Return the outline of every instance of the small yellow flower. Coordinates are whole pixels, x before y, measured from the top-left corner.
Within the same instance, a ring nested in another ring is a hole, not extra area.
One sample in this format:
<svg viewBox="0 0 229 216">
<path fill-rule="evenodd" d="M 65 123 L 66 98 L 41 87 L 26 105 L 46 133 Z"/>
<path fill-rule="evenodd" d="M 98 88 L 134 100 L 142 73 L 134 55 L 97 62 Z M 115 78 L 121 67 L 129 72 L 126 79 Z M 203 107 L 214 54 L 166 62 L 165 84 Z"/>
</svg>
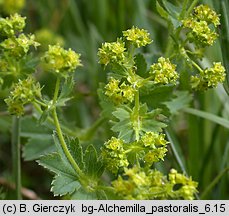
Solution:
<svg viewBox="0 0 229 216">
<path fill-rule="evenodd" d="M 110 63 L 122 64 L 124 62 L 125 58 L 125 52 L 126 48 L 125 47 L 125 43 L 120 39 L 119 39 L 115 42 L 110 42 L 112 43 L 105 42 L 99 50 L 98 52 L 99 62 L 100 64 L 104 64 L 105 66 L 109 64 Z"/>
<path fill-rule="evenodd" d="M 220 25 L 220 22 L 219 15 L 207 5 L 200 5 L 195 8 L 194 9 L 194 16 L 199 20 L 203 20 L 210 24 L 212 23 L 216 26 Z"/>
<path fill-rule="evenodd" d="M 135 93 L 137 91 L 131 86 L 133 85 L 128 85 L 124 82 L 120 84 L 120 81 L 116 79 L 112 78 L 110 78 L 108 83 L 105 87 L 105 95 L 106 95 L 116 104 L 120 104 L 124 103 L 133 102 Z"/>
<path fill-rule="evenodd" d="M 197 182 L 193 181 L 189 178 L 179 173 L 173 169 L 170 172 L 168 177 L 163 175 L 160 171 L 156 170 L 148 169 L 137 166 L 127 169 L 125 167 L 123 177 L 119 176 L 117 180 L 113 181 L 112 184 L 114 191 L 124 199 L 157 199 L 193 199 L 194 195 L 197 191 Z M 178 189 L 173 188 L 178 184 L 182 186 Z"/>
<path fill-rule="evenodd" d="M 160 146 L 160 145 L 164 146 L 165 145 L 169 143 L 167 142 L 169 141 L 165 140 L 165 134 L 161 134 L 153 132 L 147 132 L 141 137 L 141 141 L 145 147 L 150 147 L 155 148 L 155 146 Z"/>
<path fill-rule="evenodd" d="M 51 46 L 50 44 L 49 49 L 45 54 L 43 58 L 44 61 L 46 65 L 49 70 L 64 77 L 66 77 L 70 72 L 74 72 L 77 67 L 80 66 L 81 66 L 80 56 L 81 55 L 77 53 L 70 49 L 66 50 L 64 49 L 59 45 L 55 45 Z"/>
<path fill-rule="evenodd" d="M 190 41 L 194 41 L 198 44 L 205 46 L 213 45 L 218 36 L 218 34 L 214 31 L 210 29 L 207 22 L 205 21 L 201 21 L 191 20 L 193 21 L 188 20 L 184 20 L 183 25 L 185 26 L 183 27 L 189 28 L 192 30 L 188 35 L 188 37 Z"/>
<path fill-rule="evenodd" d="M 25 26 L 25 21 L 26 17 L 23 17 L 17 14 L 13 14 L 8 17 L 4 18 L 0 18 L 0 32 L 2 36 L 10 37 L 15 36 L 18 32 L 22 32 Z"/>
<path fill-rule="evenodd" d="M 29 35 L 21 34 L 17 37 L 14 36 L 4 40 L 0 45 L 4 50 L 5 52 L 17 59 L 22 57 L 27 54 L 31 46 L 34 46 L 35 48 L 40 45 L 35 40 L 35 39 L 34 35 Z"/>
<path fill-rule="evenodd" d="M 121 150 L 123 148 L 123 144 L 124 144 L 123 140 L 118 139 L 114 137 L 113 136 L 110 140 L 105 143 L 106 148 L 116 151 L 117 150 Z"/>
<path fill-rule="evenodd" d="M 114 173 L 117 173 L 120 168 L 123 168 L 128 166 L 129 164 L 128 160 L 127 160 L 125 152 L 123 148 L 124 142 L 123 140 L 113 137 L 111 139 L 106 142 L 105 143 L 101 150 L 101 153 L 102 157 L 107 169 Z"/>
<path fill-rule="evenodd" d="M 106 91 L 105 94 L 110 97 L 114 94 L 118 93 L 120 91 L 119 86 L 119 80 L 113 78 L 113 77 L 111 78 L 110 78 L 108 83 L 105 87 Z"/>
<path fill-rule="evenodd" d="M 127 101 L 132 102 L 134 101 L 134 98 L 136 90 L 130 85 L 127 85 L 123 82 L 120 87 L 122 97 Z"/>
<path fill-rule="evenodd" d="M 176 71 L 176 65 L 172 64 L 168 58 L 161 57 L 158 59 L 158 63 L 151 65 L 150 69 L 150 73 L 153 77 L 153 80 L 155 84 L 168 84 L 170 83 L 176 85 L 176 82 L 179 77 L 178 73 Z"/>
<path fill-rule="evenodd" d="M 158 162 L 162 160 L 163 161 L 167 151 L 168 151 L 167 148 L 163 147 L 159 148 L 156 148 L 152 150 L 151 150 L 145 155 L 144 159 L 147 164 L 151 165 L 156 162 Z"/>
<path fill-rule="evenodd" d="M 190 30 L 187 34 L 187 36 L 190 42 L 195 42 L 196 45 L 205 47 L 206 46 L 212 45 L 216 39 L 217 39 L 218 35 L 215 31 L 210 25 L 212 24 L 216 27 L 220 24 L 219 15 L 215 14 L 217 13 L 211 9 L 206 5 L 199 5 L 198 7 L 194 8 L 194 12 L 193 14 L 182 21 L 184 27 L 190 29 Z"/>
<path fill-rule="evenodd" d="M 213 88 L 217 86 L 220 83 L 224 82 L 226 74 L 225 73 L 225 69 L 222 65 L 221 62 L 214 62 L 212 68 L 209 68 L 204 70 L 199 74 L 195 76 L 191 76 L 191 85 L 193 89 L 203 91 L 203 90 L 207 90 L 209 88 Z"/>
<path fill-rule="evenodd" d="M 132 199 L 134 198 L 130 195 L 135 188 L 135 186 L 132 182 L 128 181 L 126 181 L 120 176 L 119 175 L 118 179 L 112 182 L 112 187 L 113 185 L 114 189 L 116 192 L 117 193 L 125 197 L 128 197 L 128 199 Z"/>
<path fill-rule="evenodd" d="M 40 98 L 41 96 L 41 88 L 39 83 L 35 83 L 34 79 L 31 77 L 26 78 L 28 79 L 22 80 L 18 80 L 20 81 L 16 84 L 14 84 L 13 89 L 10 93 L 10 95 L 5 101 L 8 106 L 8 109 L 11 114 L 15 115 L 20 116 L 24 114 L 24 110 L 23 106 L 35 100 L 35 98 Z"/>
<path fill-rule="evenodd" d="M 137 47 L 145 46 L 151 43 L 152 43 L 152 41 L 149 36 L 150 36 L 150 35 L 147 30 L 141 29 L 138 28 L 133 26 L 132 28 L 125 31 L 123 31 L 123 35 L 126 39 L 126 40 L 131 42 L 132 43 Z"/>
<path fill-rule="evenodd" d="M 197 191 L 196 189 L 198 185 L 198 183 L 194 181 L 192 181 L 192 179 L 185 176 L 185 175 L 178 173 L 175 169 L 171 169 L 169 175 L 169 180 L 173 185 L 180 184 L 181 186 L 178 190 L 174 190 L 173 193 L 174 198 L 177 198 L 182 197 L 185 199 L 190 200 L 194 199 L 194 193 L 198 192 Z"/>
</svg>

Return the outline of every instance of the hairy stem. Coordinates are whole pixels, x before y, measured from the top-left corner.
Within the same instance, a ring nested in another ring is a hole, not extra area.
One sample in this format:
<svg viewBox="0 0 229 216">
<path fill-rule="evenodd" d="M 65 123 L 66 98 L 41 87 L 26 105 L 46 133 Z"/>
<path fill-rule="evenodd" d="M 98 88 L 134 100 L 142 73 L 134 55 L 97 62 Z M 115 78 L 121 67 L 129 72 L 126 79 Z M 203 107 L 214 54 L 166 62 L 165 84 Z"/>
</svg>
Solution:
<svg viewBox="0 0 229 216">
<path fill-rule="evenodd" d="M 56 81 L 56 84 L 53 98 L 53 105 L 54 103 L 54 106 L 57 101 L 58 96 L 60 88 L 60 78 L 58 77 Z"/>
<path fill-rule="evenodd" d="M 83 130 L 79 128 L 75 128 L 77 129 L 73 130 L 62 124 L 61 127 L 62 131 L 66 134 L 73 137 L 78 137 L 79 139 L 80 140 L 87 141 L 91 139 L 95 133 L 98 128 L 104 123 L 106 119 L 102 116 L 96 120 L 90 127 L 84 130 Z M 37 103 L 37 101 L 36 100 L 33 104 L 33 105 L 38 113 L 41 114 L 42 114 L 43 111 L 42 110 L 40 107 L 41 104 Z M 55 126 L 55 123 L 53 118 L 49 116 L 48 118 L 47 116 L 47 122 Z M 0 114 L 1 116 L 1 112 Z"/>
<path fill-rule="evenodd" d="M 63 132 L 70 136 L 76 137 L 78 135 L 78 131 L 75 131 L 71 130 L 67 127 L 62 125 L 62 128 Z M 39 104 L 36 102 L 34 103 L 33 104 L 36 110 L 39 114 L 42 114 L 43 113 L 42 109 L 41 109 Z M 47 122 L 53 125 L 55 125 L 54 121 L 52 117 L 48 117 L 47 120 Z"/>
<path fill-rule="evenodd" d="M 15 179 L 16 191 L 16 198 L 17 200 L 21 200 L 22 199 L 21 192 L 21 163 L 20 144 L 20 117 L 15 116 L 13 117 L 12 134 L 12 154 L 13 174 Z"/>
<path fill-rule="evenodd" d="M 82 177 L 84 176 L 81 170 L 73 158 L 69 151 L 66 143 L 64 139 L 60 124 L 58 118 L 56 110 L 55 104 L 57 100 L 58 95 L 60 87 L 60 79 L 58 76 L 56 83 L 56 85 L 53 100 L 54 109 L 53 110 L 53 116 L 54 122 L 56 129 L 57 134 L 62 148 L 68 160 L 74 169 L 80 177 Z"/>
</svg>

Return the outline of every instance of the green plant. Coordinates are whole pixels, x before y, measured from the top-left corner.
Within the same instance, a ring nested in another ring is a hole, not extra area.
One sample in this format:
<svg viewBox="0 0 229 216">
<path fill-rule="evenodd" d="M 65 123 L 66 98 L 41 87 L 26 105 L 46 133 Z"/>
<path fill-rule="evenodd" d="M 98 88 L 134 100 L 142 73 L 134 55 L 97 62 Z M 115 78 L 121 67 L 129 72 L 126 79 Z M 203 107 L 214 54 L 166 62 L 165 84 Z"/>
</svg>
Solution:
<svg viewBox="0 0 229 216">
<path fill-rule="evenodd" d="M 39 59 L 29 54 L 30 46 L 39 46 L 33 35 L 26 35 L 22 32 L 25 25 L 25 18 L 16 15 L 0 20 L 0 30 L 4 38 L 0 44 L 1 50 L 1 80 L 3 88 L 9 87 L 11 89 L 5 101 L 11 114 L 15 115 L 13 123 L 12 142 L 16 153 L 13 159 L 18 198 L 20 198 L 20 137 L 25 138 L 27 142 L 23 151 L 25 160 L 37 160 L 39 164 L 54 173 L 51 190 L 55 196 L 64 196 L 69 199 L 191 199 L 198 198 L 197 182 L 190 177 L 178 145 L 176 144 L 171 127 L 174 116 L 182 110 L 186 112 L 206 118 L 227 127 L 228 121 L 217 116 L 186 107 L 193 101 L 193 95 L 215 87 L 226 79 L 225 69 L 220 62 L 213 62 L 212 66 L 204 67 L 201 60 L 207 47 L 213 45 L 218 36 L 215 28 L 220 24 L 218 15 L 207 5 L 194 6 L 197 2 L 184 1 L 182 6 L 176 6 L 167 1 L 162 3 L 157 2 L 156 7 L 161 16 L 168 22 L 170 38 L 164 55 L 152 58 L 146 51 L 153 41 L 148 31 L 134 26 L 128 30 L 122 31 L 122 35 L 114 42 L 104 42 L 98 52 L 99 62 L 107 73 L 108 80 L 107 84 L 101 83 L 98 89 L 99 102 L 102 110 L 98 118 L 91 127 L 81 129 L 69 125 L 65 118 L 65 108 L 71 107 L 71 103 L 74 98 L 75 83 L 74 76 L 75 69 L 82 65 L 79 54 L 70 49 L 65 49 L 58 45 L 50 45 L 44 54 L 41 48 L 39 55 L 43 56 Z M 44 89 L 50 86 L 42 86 L 37 79 L 37 74 L 31 74 L 35 67 L 41 74 L 48 74 L 55 82 L 55 90 L 46 94 Z M 165 159 L 169 148 L 178 162 L 175 169 Z M 209 186 L 203 194 L 206 195 L 228 169 L 226 168 L 222 175 Z M 28 113 L 27 108 L 31 110 L 34 116 L 23 116 Z M 179 168 L 183 174 L 176 172 Z M 98 134 L 103 138 L 98 140 Z M 21 129 L 20 125 L 25 127 Z"/>
</svg>

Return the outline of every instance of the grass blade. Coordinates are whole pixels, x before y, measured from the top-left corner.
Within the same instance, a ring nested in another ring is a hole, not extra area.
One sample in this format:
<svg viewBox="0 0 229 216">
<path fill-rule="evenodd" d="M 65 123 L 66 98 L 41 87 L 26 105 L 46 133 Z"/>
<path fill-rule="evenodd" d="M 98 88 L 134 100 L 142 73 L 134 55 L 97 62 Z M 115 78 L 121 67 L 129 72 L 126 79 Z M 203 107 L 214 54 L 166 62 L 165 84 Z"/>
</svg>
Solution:
<svg viewBox="0 0 229 216">
<path fill-rule="evenodd" d="M 229 2 L 226 0 L 222 0 L 221 3 L 221 11 L 220 9 L 221 17 L 221 24 L 220 37 L 220 41 L 222 53 L 224 66 L 225 66 L 227 75 L 226 77 L 226 81 L 224 85 L 227 94 L 229 94 L 229 58 L 228 60 L 229 52 L 229 19 L 228 15 L 229 7 Z"/>
<path fill-rule="evenodd" d="M 171 148 L 177 161 L 177 162 L 181 169 L 184 174 L 187 175 L 187 173 L 185 165 L 183 156 L 181 152 L 181 150 L 179 144 L 175 138 L 173 132 L 172 134 L 172 130 L 168 127 L 167 126 L 166 133 L 168 140 L 170 143 Z"/>
<path fill-rule="evenodd" d="M 229 129 L 229 120 L 223 118 L 215 115 L 214 114 L 199 110 L 191 108 L 184 108 L 183 111 L 190 114 L 198 116 L 202 118 L 203 118 L 207 119 L 224 127 L 228 129 Z"/>
<path fill-rule="evenodd" d="M 208 195 L 208 194 L 220 180 L 223 176 L 225 174 L 229 171 L 229 167 L 228 167 L 224 169 L 220 174 L 215 177 L 215 178 L 211 183 L 205 190 L 202 194 L 200 198 L 203 199 Z"/>
</svg>

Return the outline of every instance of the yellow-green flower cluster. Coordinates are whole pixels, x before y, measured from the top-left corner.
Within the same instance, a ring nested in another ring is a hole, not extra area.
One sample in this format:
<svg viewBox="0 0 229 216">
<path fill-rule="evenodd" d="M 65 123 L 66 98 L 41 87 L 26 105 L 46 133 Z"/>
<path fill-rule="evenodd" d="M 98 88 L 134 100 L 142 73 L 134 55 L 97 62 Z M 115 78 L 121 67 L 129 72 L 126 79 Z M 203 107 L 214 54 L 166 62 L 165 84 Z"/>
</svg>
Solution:
<svg viewBox="0 0 229 216">
<path fill-rule="evenodd" d="M 120 139 L 113 137 L 105 143 L 102 149 L 101 153 L 102 157 L 107 169 L 114 173 L 117 173 L 120 168 L 128 167 L 129 163 L 127 159 L 126 154 L 123 147 L 124 143 L 124 141 Z"/>
<path fill-rule="evenodd" d="M 25 4 L 25 0 L 1 0 L 0 3 L 0 5 L 2 9 L 4 12 L 4 13 L 8 14 L 12 14 L 18 12 L 23 9 L 23 8 Z"/>
<path fill-rule="evenodd" d="M 176 82 L 179 77 L 178 73 L 176 71 L 176 65 L 172 64 L 168 58 L 160 57 L 158 60 L 158 62 L 150 66 L 150 73 L 152 76 L 153 80 L 155 84 L 172 84 L 176 85 Z"/>
<path fill-rule="evenodd" d="M 194 193 L 198 192 L 197 191 L 196 189 L 198 184 L 190 178 L 186 177 L 186 176 L 179 173 L 174 169 L 171 169 L 170 173 L 169 174 L 169 180 L 170 182 L 173 186 L 173 190 L 171 194 L 171 197 L 175 199 L 179 199 L 181 197 L 187 200 L 192 200 L 193 198 Z M 181 187 L 179 189 L 175 190 L 174 186 L 176 186 L 177 185 L 181 185 Z"/>
<path fill-rule="evenodd" d="M 120 81 L 114 78 L 110 78 L 110 79 L 108 83 L 105 87 L 105 95 L 107 95 L 115 104 L 119 104 L 131 102 L 134 100 L 134 96 L 136 91 L 132 86 L 133 85 L 128 85 L 124 82 L 120 84 Z"/>
<path fill-rule="evenodd" d="M 216 12 L 211 9 L 206 5 L 200 5 L 194 9 L 194 14 L 183 20 L 183 26 L 191 30 L 187 35 L 190 42 L 194 42 L 199 46 L 208 46 L 213 44 L 216 39 L 217 39 L 218 35 L 215 31 L 211 26 L 213 23 L 213 26 L 217 27 L 220 23 L 219 21 L 219 17 L 216 13 Z"/>
<path fill-rule="evenodd" d="M 220 23 L 219 15 L 217 15 L 217 13 L 211 9 L 208 5 L 200 5 L 195 8 L 194 9 L 194 14 L 197 19 L 201 21 L 202 20 L 206 21 L 209 24 L 213 23 L 216 28 L 217 26 L 221 24 Z"/>
<path fill-rule="evenodd" d="M 135 46 L 139 48 L 140 47 L 145 46 L 151 43 L 152 41 L 149 36 L 150 36 L 150 35 L 147 30 L 137 28 L 133 26 L 132 28 L 125 31 L 123 31 L 123 35 L 126 39 L 126 40 L 130 42 Z"/>
<path fill-rule="evenodd" d="M 151 43 L 153 41 L 149 38 L 149 34 L 146 30 L 137 28 L 136 27 L 132 27 L 131 29 L 124 31 L 123 32 L 123 38 L 118 38 L 116 42 L 112 42 L 108 43 L 108 42 L 103 43 L 101 48 L 99 48 L 98 55 L 99 59 L 99 63 L 105 65 L 105 66 L 109 64 L 114 65 L 118 64 L 119 65 L 125 65 L 126 68 L 127 66 L 128 68 L 130 59 L 128 59 L 128 54 L 129 54 L 125 46 L 124 38 L 125 39 L 136 47 L 138 48 L 142 46 L 146 46 L 146 45 Z"/>
<path fill-rule="evenodd" d="M 165 138 L 166 135 L 153 132 L 146 132 L 139 141 L 129 142 L 131 143 L 126 143 L 122 140 L 112 137 L 111 140 L 107 141 L 102 149 L 103 158 L 106 163 L 107 168 L 115 173 L 119 170 L 119 168 L 127 167 L 129 163 L 128 159 L 131 154 L 132 158 L 134 154 L 140 162 L 140 159 L 146 166 L 151 167 L 153 163 L 163 160 L 166 154 L 167 150 L 166 146 L 168 142 Z"/>
<path fill-rule="evenodd" d="M 21 17 L 20 15 L 16 14 L 12 15 L 9 16 L 11 17 L 1 18 L 0 19 L 0 32 L 2 36 L 9 37 L 15 36 L 18 33 L 22 32 L 25 26 L 25 17 Z"/>
<path fill-rule="evenodd" d="M 145 163 L 151 166 L 152 164 L 161 160 L 164 160 L 167 150 L 166 146 L 169 142 L 165 139 L 165 134 L 161 134 L 153 132 L 146 132 L 141 138 L 140 142 L 142 146 L 146 147 L 144 148 L 145 154 L 143 159 Z"/>
<path fill-rule="evenodd" d="M 168 144 L 168 142 L 165 138 L 165 134 L 153 132 L 149 131 L 151 132 L 146 132 L 141 138 L 141 140 L 144 146 L 146 147 L 150 147 L 155 148 L 157 146 L 163 146 L 167 144 Z"/>
<path fill-rule="evenodd" d="M 168 178 L 158 171 L 144 168 L 140 168 L 138 165 L 134 167 L 129 169 L 125 169 L 123 176 L 119 176 L 118 179 L 112 182 L 112 185 L 116 193 L 121 197 L 125 199 L 132 200 L 137 199 L 141 200 L 154 199 L 186 199 L 190 200 L 194 199 L 194 193 L 196 193 L 197 183 L 193 181 L 185 176 L 181 174 L 177 173 L 177 171 L 173 169 L 170 172 Z M 179 184 L 180 188 L 176 189 L 176 185 Z"/>
<path fill-rule="evenodd" d="M 195 19 L 191 19 L 189 20 L 185 20 L 183 23 L 184 27 L 189 28 L 193 31 L 189 32 L 187 36 L 188 36 L 190 42 L 194 42 L 198 45 L 208 46 L 213 44 L 216 39 L 217 39 L 218 35 L 218 34 L 210 29 L 206 21 L 196 21 Z"/>
<path fill-rule="evenodd" d="M 4 50 L 5 54 L 12 56 L 17 59 L 21 58 L 28 53 L 29 50 L 31 46 L 34 46 L 35 48 L 40 45 L 35 41 L 35 39 L 34 35 L 29 35 L 21 34 L 17 37 L 14 36 L 6 39 L 0 44 L 0 45 Z"/>
<path fill-rule="evenodd" d="M 126 57 L 125 58 L 125 53 L 126 47 L 125 49 L 125 44 L 121 39 L 117 39 L 117 40 L 118 41 L 109 43 L 107 42 L 103 43 L 101 48 L 99 48 L 98 55 L 99 59 L 99 63 L 105 65 L 105 66 L 109 64 L 109 63 L 118 64 L 122 64 L 124 61 Z"/>
<path fill-rule="evenodd" d="M 0 47 L 4 53 L 3 57 L 4 59 L 4 56 L 9 56 L 16 59 L 17 60 L 25 56 L 28 52 L 31 46 L 34 46 L 35 48 L 40 45 L 35 41 L 35 39 L 34 35 L 26 35 L 20 32 L 24 31 L 23 30 L 25 26 L 25 17 L 21 17 L 20 15 L 16 14 L 15 14 L 5 18 L 0 18 L 0 32 L 3 37 L 4 40 L 0 43 Z"/>
<path fill-rule="evenodd" d="M 125 173 L 123 174 L 124 178 L 120 176 L 119 175 L 118 179 L 112 182 L 112 186 L 114 187 L 115 192 L 123 198 L 128 200 L 132 200 L 136 199 L 140 200 L 144 200 L 148 198 L 148 189 L 150 185 L 150 181 L 149 177 L 145 171 L 136 165 L 135 167 L 129 169 L 125 169 Z"/>
<path fill-rule="evenodd" d="M 166 156 L 167 151 L 168 151 L 166 147 L 159 147 L 161 148 L 156 148 L 149 151 L 145 154 L 144 158 L 144 162 L 150 166 L 154 163 L 157 162 L 161 161 L 161 160 L 163 161 L 165 156 Z"/>
<path fill-rule="evenodd" d="M 15 84 L 14 83 L 13 89 L 10 93 L 10 95 L 5 101 L 8 106 L 8 110 L 11 114 L 15 115 L 20 116 L 24 114 L 24 105 L 25 105 L 34 101 L 36 97 L 37 98 L 40 98 L 41 96 L 41 90 L 40 85 L 39 83 L 35 83 L 34 79 L 30 77 L 26 78 L 28 79 L 23 80 L 19 80 L 19 82 Z"/>
<path fill-rule="evenodd" d="M 203 90 L 207 90 L 209 88 L 213 88 L 215 87 L 220 83 L 224 82 L 226 74 L 225 73 L 225 69 L 222 65 L 221 62 L 214 62 L 212 68 L 209 68 L 201 71 L 199 74 L 195 76 L 191 76 L 191 85 L 193 89 L 203 91 Z"/>
<path fill-rule="evenodd" d="M 50 44 L 48 51 L 44 53 L 43 59 L 47 68 L 47 70 L 49 70 L 61 76 L 66 77 L 70 72 L 74 72 L 77 67 L 80 66 L 81 66 L 80 56 L 81 55 L 77 53 L 70 49 L 66 50 L 64 49 L 59 45 L 55 45 L 51 46 Z"/>
</svg>

